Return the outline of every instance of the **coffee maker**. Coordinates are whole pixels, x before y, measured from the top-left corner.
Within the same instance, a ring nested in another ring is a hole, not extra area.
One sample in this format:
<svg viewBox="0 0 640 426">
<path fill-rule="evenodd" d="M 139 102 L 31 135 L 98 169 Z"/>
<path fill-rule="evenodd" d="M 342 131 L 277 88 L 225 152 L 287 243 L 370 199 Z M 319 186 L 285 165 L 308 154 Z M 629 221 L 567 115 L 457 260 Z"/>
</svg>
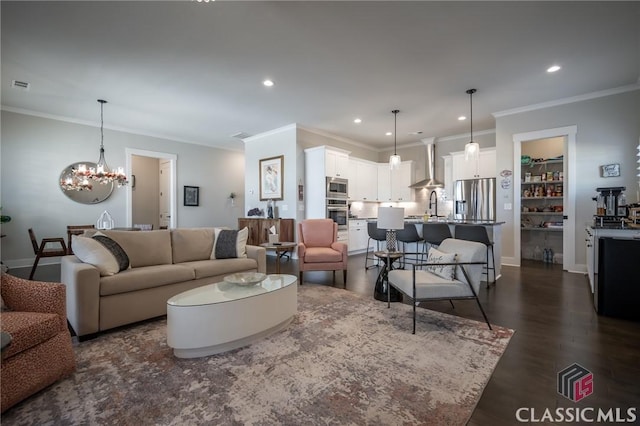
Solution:
<svg viewBox="0 0 640 426">
<path fill-rule="evenodd" d="M 595 189 L 600 193 L 592 199 L 597 202 L 596 209 L 596 213 L 594 216 L 594 226 L 602 226 L 614 224 L 620 224 L 628 216 L 627 212 L 626 197 L 624 193 L 627 187 L 601 187 Z"/>
</svg>

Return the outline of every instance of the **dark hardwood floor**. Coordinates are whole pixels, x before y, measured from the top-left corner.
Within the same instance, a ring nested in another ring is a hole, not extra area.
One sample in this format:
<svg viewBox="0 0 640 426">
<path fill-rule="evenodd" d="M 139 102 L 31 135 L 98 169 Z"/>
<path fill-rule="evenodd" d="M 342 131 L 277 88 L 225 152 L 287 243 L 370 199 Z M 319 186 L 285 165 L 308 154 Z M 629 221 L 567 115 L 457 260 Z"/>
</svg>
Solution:
<svg viewBox="0 0 640 426">
<path fill-rule="evenodd" d="M 523 407 L 534 408 L 536 417 L 540 418 L 545 409 L 554 410 L 559 407 L 601 408 L 605 410 L 621 408 L 625 416 L 627 408 L 636 407 L 636 416 L 640 421 L 640 323 L 599 316 L 595 313 L 587 280 L 584 275 L 564 272 L 559 265 L 547 265 L 535 262 L 528 262 L 519 267 L 502 267 L 502 276 L 495 287 L 482 289 L 480 297 L 491 323 L 517 330 L 497 366 L 470 420 L 469 425 L 510 425 L 518 423 L 515 416 L 516 410 Z M 578 363 L 593 373 L 594 393 L 576 404 L 556 393 L 557 372 L 574 363 Z M 364 254 L 349 257 L 347 290 L 372 297 L 378 269 L 364 270 Z M 455 309 L 447 301 L 422 303 L 421 307 L 481 321 L 482 316 L 474 301 L 454 301 Z M 330 272 L 305 272 L 305 285 L 333 285 L 343 288 L 342 274 L 337 272 L 335 285 Z M 34 279 L 53 281 L 59 280 L 59 266 L 40 266 Z M 281 264 L 281 273 L 297 274 L 296 260 L 284 260 Z M 275 271 L 275 258 L 268 256 L 268 272 Z M 28 267 L 10 272 L 20 276 L 28 275 Z M 428 310 L 418 310 L 418 315 L 428 315 Z M 411 333 L 411 324 L 407 323 L 407 332 Z"/>
</svg>

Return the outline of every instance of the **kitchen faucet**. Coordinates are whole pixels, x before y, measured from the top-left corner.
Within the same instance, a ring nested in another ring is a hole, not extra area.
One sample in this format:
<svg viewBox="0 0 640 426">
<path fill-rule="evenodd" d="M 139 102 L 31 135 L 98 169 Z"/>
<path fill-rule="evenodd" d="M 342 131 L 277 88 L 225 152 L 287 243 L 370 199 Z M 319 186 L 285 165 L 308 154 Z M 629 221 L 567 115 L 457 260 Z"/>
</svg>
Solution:
<svg viewBox="0 0 640 426">
<path fill-rule="evenodd" d="M 429 197 L 429 202 L 428 209 L 431 210 L 433 202 L 432 199 L 435 194 L 435 215 L 433 214 L 431 214 L 432 218 L 433 216 L 438 217 L 438 199 L 437 192 L 434 190 L 432 190 Z"/>
</svg>

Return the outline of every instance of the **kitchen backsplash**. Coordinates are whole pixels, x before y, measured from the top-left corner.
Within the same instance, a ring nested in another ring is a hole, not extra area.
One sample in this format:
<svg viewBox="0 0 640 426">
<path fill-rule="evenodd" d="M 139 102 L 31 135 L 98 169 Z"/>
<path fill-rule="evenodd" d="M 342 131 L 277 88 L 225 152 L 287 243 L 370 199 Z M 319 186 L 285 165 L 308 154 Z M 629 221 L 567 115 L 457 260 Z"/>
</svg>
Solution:
<svg viewBox="0 0 640 426">
<path fill-rule="evenodd" d="M 416 190 L 415 202 L 388 203 L 368 202 L 350 202 L 350 214 L 359 218 L 377 218 L 379 206 L 384 206 L 405 207 L 405 216 L 421 216 L 425 214 L 435 214 L 435 208 L 430 213 L 428 207 L 429 200 L 428 197 L 431 191 L 421 190 Z M 453 201 L 449 200 L 444 200 L 441 196 L 438 200 L 438 216 L 448 217 L 452 217 L 453 209 Z"/>
</svg>

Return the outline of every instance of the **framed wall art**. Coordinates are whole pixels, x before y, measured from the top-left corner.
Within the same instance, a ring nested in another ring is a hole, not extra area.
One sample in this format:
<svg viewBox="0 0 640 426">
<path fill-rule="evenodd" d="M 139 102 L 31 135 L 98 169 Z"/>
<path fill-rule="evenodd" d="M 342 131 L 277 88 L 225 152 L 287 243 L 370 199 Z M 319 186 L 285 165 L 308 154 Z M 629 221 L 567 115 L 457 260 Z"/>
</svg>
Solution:
<svg viewBox="0 0 640 426">
<path fill-rule="evenodd" d="M 601 166 L 601 176 L 604 177 L 619 177 L 620 175 L 620 164 L 607 164 L 609 165 L 605 165 Z"/>
<path fill-rule="evenodd" d="M 284 173 L 284 155 L 268 158 L 259 160 L 260 201 L 271 200 L 283 200 L 283 187 L 284 181 L 283 177 Z"/>
<path fill-rule="evenodd" d="M 184 206 L 199 206 L 199 187 L 195 186 L 184 186 Z"/>
</svg>

